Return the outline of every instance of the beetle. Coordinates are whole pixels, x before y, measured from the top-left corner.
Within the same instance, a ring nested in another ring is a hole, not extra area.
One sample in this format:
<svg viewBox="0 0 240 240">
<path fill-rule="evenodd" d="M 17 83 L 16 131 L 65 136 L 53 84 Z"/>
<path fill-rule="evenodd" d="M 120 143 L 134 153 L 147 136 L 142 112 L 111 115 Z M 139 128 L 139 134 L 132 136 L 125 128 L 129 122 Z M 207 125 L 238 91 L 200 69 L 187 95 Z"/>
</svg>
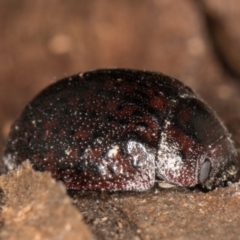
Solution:
<svg viewBox="0 0 240 240">
<path fill-rule="evenodd" d="M 120 191 L 144 191 L 150 189 L 158 179 L 183 187 L 192 187 L 199 185 L 207 189 L 226 185 L 228 181 L 234 181 L 237 172 L 236 161 L 237 154 L 233 143 L 225 127 L 213 111 L 188 87 L 179 81 L 160 73 L 125 69 L 103 69 L 77 74 L 63 79 L 51 85 L 44 90 L 29 103 L 12 126 L 7 142 L 3 160 L 7 171 L 13 170 L 25 160 L 29 160 L 36 171 L 50 171 L 54 178 L 63 182 L 68 189 L 76 189 Z"/>
</svg>

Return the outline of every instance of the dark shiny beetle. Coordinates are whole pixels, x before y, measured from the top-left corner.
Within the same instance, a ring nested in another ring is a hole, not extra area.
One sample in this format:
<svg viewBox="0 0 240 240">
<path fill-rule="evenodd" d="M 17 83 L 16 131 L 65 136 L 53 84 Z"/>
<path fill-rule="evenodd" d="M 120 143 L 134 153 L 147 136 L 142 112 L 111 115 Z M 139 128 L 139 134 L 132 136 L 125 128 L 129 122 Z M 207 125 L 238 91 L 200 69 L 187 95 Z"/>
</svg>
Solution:
<svg viewBox="0 0 240 240">
<path fill-rule="evenodd" d="M 83 73 L 66 78 L 50 86 L 44 90 L 32 101 L 28 104 L 20 116 L 13 125 L 9 136 L 3 160 L 8 171 L 14 169 L 24 161 L 28 159 L 36 171 L 50 171 L 53 177 L 64 182 L 67 188 L 71 189 L 144 191 L 152 187 L 158 178 L 169 183 L 185 187 L 192 187 L 199 184 L 208 189 L 218 186 L 224 186 L 229 181 L 233 181 L 236 174 L 236 151 L 226 129 L 212 110 L 187 87 L 177 80 L 158 73 L 119 69 L 99 70 Z"/>
</svg>

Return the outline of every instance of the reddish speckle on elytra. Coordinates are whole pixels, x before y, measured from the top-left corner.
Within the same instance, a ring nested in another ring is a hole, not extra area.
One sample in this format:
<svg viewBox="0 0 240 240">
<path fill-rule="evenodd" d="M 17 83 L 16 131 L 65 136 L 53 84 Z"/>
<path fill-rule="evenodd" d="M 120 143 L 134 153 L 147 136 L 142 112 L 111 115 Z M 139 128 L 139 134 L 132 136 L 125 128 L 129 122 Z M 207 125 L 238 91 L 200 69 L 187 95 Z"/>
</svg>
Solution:
<svg viewBox="0 0 240 240">
<path fill-rule="evenodd" d="M 222 186 L 235 179 L 236 171 L 236 151 L 225 127 L 212 110 L 186 86 L 177 80 L 159 73 L 121 69 L 111 69 L 107 70 L 99 70 L 83 73 L 66 78 L 55 83 L 48 87 L 29 103 L 12 126 L 3 159 L 5 165 L 8 171 L 14 169 L 24 161 L 29 160 L 36 171 L 50 171 L 53 177 L 64 182 L 67 188 L 71 189 L 144 191 L 152 187 L 156 181 L 161 180 L 178 186 L 189 187 L 200 185 L 208 189 L 218 186 Z"/>
</svg>

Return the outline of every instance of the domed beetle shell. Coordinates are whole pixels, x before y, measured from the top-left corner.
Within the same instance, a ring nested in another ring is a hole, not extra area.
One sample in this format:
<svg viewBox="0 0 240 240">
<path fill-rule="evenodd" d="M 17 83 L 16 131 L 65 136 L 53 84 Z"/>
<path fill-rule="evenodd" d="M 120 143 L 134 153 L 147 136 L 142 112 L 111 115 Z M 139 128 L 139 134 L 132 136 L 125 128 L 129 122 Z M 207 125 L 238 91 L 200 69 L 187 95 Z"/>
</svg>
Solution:
<svg viewBox="0 0 240 240">
<path fill-rule="evenodd" d="M 71 189 L 144 191 L 151 188 L 158 178 L 169 183 L 185 187 L 192 187 L 199 184 L 208 189 L 218 186 L 224 186 L 229 181 L 233 181 L 236 174 L 236 151 L 225 127 L 212 110 L 188 87 L 177 80 L 159 73 L 122 69 L 109 69 L 107 70 L 99 70 L 83 73 L 66 78 L 51 85 L 44 90 L 32 101 L 28 104 L 12 127 L 7 143 L 3 160 L 8 171 L 14 169 L 24 161 L 28 159 L 36 171 L 50 171 L 53 177 L 64 182 L 67 188 Z"/>
</svg>

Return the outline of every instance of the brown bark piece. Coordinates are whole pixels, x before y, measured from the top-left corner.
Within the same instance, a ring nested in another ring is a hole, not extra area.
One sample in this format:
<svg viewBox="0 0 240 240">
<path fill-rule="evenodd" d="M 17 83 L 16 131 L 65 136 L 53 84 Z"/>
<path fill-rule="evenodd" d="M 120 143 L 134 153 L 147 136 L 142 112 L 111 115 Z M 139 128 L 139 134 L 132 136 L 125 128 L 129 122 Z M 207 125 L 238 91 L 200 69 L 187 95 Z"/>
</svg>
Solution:
<svg viewBox="0 0 240 240">
<path fill-rule="evenodd" d="M 2 191 L 2 213 L 1 211 L 3 225 L 0 231 L 0 238 L 3 239 L 54 239 L 91 239 L 91 235 L 86 225 L 81 221 L 82 217 L 80 213 L 72 206 L 70 198 L 66 194 L 64 186 L 61 184 L 57 183 L 51 178 L 49 173 L 38 173 L 33 171 L 29 163 L 25 162 L 20 168 L 6 175 L 2 175 L 0 178 L 0 187 Z"/>
</svg>

